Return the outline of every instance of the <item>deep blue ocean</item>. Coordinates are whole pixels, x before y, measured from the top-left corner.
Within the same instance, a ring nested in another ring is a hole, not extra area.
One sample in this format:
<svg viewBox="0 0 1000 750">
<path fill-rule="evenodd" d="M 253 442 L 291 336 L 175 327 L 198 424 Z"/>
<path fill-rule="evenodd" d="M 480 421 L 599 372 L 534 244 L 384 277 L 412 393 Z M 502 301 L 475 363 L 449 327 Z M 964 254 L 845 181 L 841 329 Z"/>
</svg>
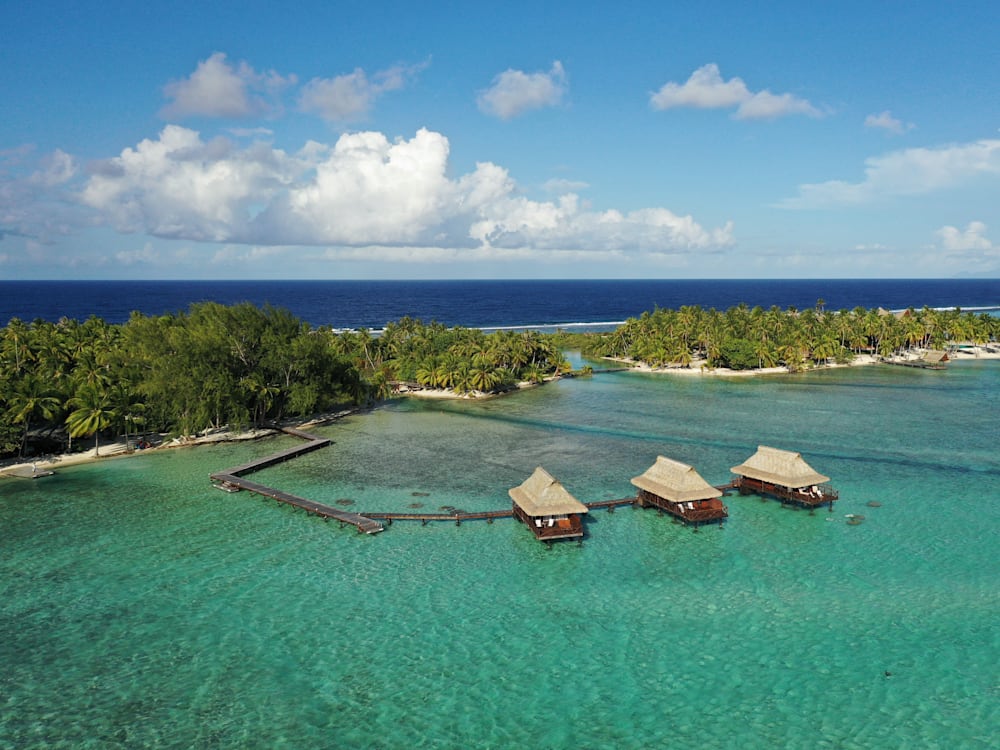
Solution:
<svg viewBox="0 0 1000 750">
<path fill-rule="evenodd" d="M 13 318 L 55 320 L 64 317 L 83 320 L 94 314 L 112 323 L 123 323 L 134 310 L 151 316 L 182 311 L 194 302 L 211 301 L 227 304 L 245 302 L 286 308 L 310 325 L 378 329 L 407 315 L 428 322 L 486 328 L 521 327 L 594 329 L 613 325 L 657 307 L 674 309 L 688 304 L 722 310 L 745 302 L 748 306 L 812 308 L 821 298 L 828 309 L 933 307 L 993 310 L 1000 308 L 1000 280 L 995 279 L 897 280 L 650 280 L 339 281 L 0 281 L 0 325 Z"/>
</svg>

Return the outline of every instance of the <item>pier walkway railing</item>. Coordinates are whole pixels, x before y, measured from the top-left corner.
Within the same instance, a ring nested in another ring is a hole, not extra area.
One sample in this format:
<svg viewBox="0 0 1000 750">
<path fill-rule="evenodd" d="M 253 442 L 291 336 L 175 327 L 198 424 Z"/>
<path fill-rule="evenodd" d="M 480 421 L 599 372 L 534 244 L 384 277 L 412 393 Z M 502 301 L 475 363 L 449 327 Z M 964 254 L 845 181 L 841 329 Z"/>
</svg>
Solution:
<svg viewBox="0 0 1000 750">
<path fill-rule="evenodd" d="M 469 512 L 457 510 L 437 513 L 411 512 L 366 512 L 362 514 L 348 512 L 245 479 L 246 475 L 330 445 L 331 441 L 294 428 L 277 428 L 282 432 L 302 439 L 306 442 L 245 464 L 210 474 L 211 481 L 218 487 L 232 491 L 243 490 L 279 501 L 323 518 L 337 520 L 341 525 L 350 524 L 365 534 L 374 534 L 384 530 L 381 520 L 391 525 L 396 520 L 420 521 L 424 525 L 429 522 L 451 521 L 460 526 L 463 521 L 484 520 L 491 524 L 495 518 L 511 518 L 514 514 L 513 509 L 506 509 Z M 616 507 L 635 505 L 638 500 L 634 497 L 589 502 L 583 504 L 590 510 L 604 509 L 613 514 Z M 734 489 L 738 485 L 735 481 L 716 487 L 724 492 Z"/>
<path fill-rule="evenodd" d="M 304 443 L 240 466 L 210 474 L 210 480 L 226 489 L 239 489 L 270 498 L 305 510 L 309 513 L 328 519 L 332 518 L 343 524 L 349 524 L 356 527 L 360 533 L 373 534 L 384 531 L 384 526 L 374 519 L 355 513 L 348 512 L 245 479 L 246 475 L 329 445 L 332 441 L 292 428 L 279 428 L 282 432 L 306 440 Z"/>
</svg>

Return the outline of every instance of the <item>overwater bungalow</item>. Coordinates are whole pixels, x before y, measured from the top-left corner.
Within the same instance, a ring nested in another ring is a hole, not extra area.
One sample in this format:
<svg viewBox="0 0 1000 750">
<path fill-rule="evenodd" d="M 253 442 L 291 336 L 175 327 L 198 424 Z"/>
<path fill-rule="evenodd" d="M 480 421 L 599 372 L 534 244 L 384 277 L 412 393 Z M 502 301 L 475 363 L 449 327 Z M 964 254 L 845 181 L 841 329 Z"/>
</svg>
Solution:
<svg viewBox="0 0 1000 750">
<path fill-rule="evenodd" d="M 930 350 L 917 357 L 898 356 L 889 358 L 884 361 L 889 364 L 905 366 L 926 369 L 941 370 L 946 369 L 946 364 L 950 359 L 947 352 L 939 350 Z"/>
<path fill-rule="evenodd" d="M 637 503 L 640 507 L 656 507 L 689 524 L 722 523 L 728 516 L 728 509 L 720 499 L 723 493 L 705 481 L 692 466 L 658 455 L 655 464 L 641 475 L 631 479 L 631 483 L 638 488 Z"/>
<path fill-rule="evenodd" d="M 730 469 L 738 476 L 734 483 L 741 495 L 753 494 L 776 497 L 784 503 L 812 509 L 827 504 L 832 513 L 834 501 L 838 499 L 838 493 L 828 483 L 830 478 L 816 472 L 798 453 L 760 445 L 757 452 L 743 463 Z"/>
<path fill-rule="evenodd" d="M 944 351 L 938 350 L 929 350 L 923 355 L 922 360 L 926 369 L 943 369 L 947 362 L 950 361 L 948 354 Z"/>
<path fill-rule="evenodd" d="M 514 517 L 527 524 L 538 540 L 549 541 L 560 539 L 582 539 L 583 535 L 582 516 L 589 511 L 586 506 L 575 498 L 555 479 L 539 466 L 528 479 L 520 485 L 509 490 L 509 494 L 513 502 Z"/>
</svg>

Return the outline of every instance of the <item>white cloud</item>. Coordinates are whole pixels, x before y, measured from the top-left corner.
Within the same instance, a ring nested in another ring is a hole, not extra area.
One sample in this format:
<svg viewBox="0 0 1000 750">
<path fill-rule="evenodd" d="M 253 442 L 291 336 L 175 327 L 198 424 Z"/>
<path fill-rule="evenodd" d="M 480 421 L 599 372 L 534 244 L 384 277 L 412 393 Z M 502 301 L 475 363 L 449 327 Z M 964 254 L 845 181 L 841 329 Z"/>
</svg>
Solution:
<svg viewBox="0 0 1000 750">
<path fill-rule="evenodd" d="M 589 184 L 585 182 L 558 178 L 547 180 L 542 187 L 546 192 L 560 194 L 568 192 L 575 192 L 589 188 Z"/>
<path fill-rule="evenodd" d="M 31 146 L 0 151 L 0 241 L 6 236 L 32 238 L 42 243 L 52 242 L 55 237 L 69 234 L 85 223 L 80 208 L 67 194 L 67 189 L 79 174 L 76 158 L 58 149 L 39 158 L 35 158 Z"/>
<path fill-rule="evenodd" d="M 195 70 L 188 78 L 168 83 L 164 88 L 164 95 L 172 101 L 160 111 L 163 118 L 178 118 L 198 116 L 240 118 L 264 113 L 273 109 L 267 99 L 273 99 L 283 89 L 297 80 L 295 76 L 282 77 L 273 70 L 267 73 L 257 73 L 245 61 L 234 67 L 228 62 L 224 53 L 215 51 L 207 60 L 199 62 Z"/>
<path fill-rule="evenodd" d="M 351 73 L 329 78 L 314 78 L 304 86 L 299 99 L 299 106 L 302 111 L 313 113 L 329 121 L 345 122 L 361 119 L 369 113 L 376 99 L 384 93 L 403 88 L 408 80 L 425 68 L 427 64 L 393 67 L 373 74 L 370 78 L 360 67 Z"/>
<path fill-rule="evenodd" d="M 63 184 L 69 181 L 77 174 L 78 168 L 76 160 L 70 155 L 57 148 L 53 153 L 42 159 L 42 168 L 34 173 L 30 178 L 33 183 L 49 187 Z"/>
<path fill-rule="evenodd" d="M 893 134 L 901 134 L 917 127 L 912 123 L 904 123 L 900 120 L 892 116 L 890 110 L 886 110 L 878 114 L 870 114 L 865 118 L 864 125 L 870 128 L 882 129 Z"/>
<path fill-rule="evenodd" d="M 892 152 L 866 160 L 865 179 L 856 183 L 834 180 L 821 183 L 800 185 L 798 196 L 781 201 L 777 206 L 792 209 L 811 209 L 863 204 L 886 197 L 924 194 L 956 186 L 980 175 L 1000 175 L 1000 140 L 985 139 L 971 143 L 950 145 L 934 148 L 915 148 Z"/>
<path fill-rule="evenodd" d="M 245 230 L 248 221 L 262 205 L 268 203 L 299 170 L 299 166 L 283 152 L 261 144 L 255 144 L 241 151 L 223 138 L 204 143 L 196 132 L 176 125 L 167 125 L 156 140 L 142 140 L 135 149 L 127 148 L 119 156 L 97 164 L 80 195 L 82 203 L 98 210 L 108 224 L 122 232 L 147 232 L 156 236 L 208 241 L 226 241 Z"/>
<path fill-rule="evenodd" d="M 733 245 L 732 224 L 707 230 L 689 216 L 679 216 L 660 206 L 626 212 L 612 210 L 597 212 L 582 208 L 576 195 L 568 192 L 555 201 L 534 201 L 523 196 L 506 170 L 492 163 L 478 163 L 474 171 L 452 180 L 448 175 L 449 142 L 442 134 L 422 129 L 410 139 L 391 141 L 379 132 L 343 134 L 333 146 L 309 142 L 294 156 L 260 142 L 241 149 L 224 139 L 203 142 L 197 132 L 174 125 L 165 127 L 157 140 L 147 140 L 96 166 L 78 198 L 98 212 L 103 222 L 122 232 L 144 232 L 159 237 L 260 246 L 310 245 L 364 248 L 369 246 L 452 249 L 488 248 L 594 252 L 689 252 Z"/>
<path fill-rule="evenodd" d="M 274 134 L 274 130 L 264 127 L 254 127 L 252 128 L 229 128 L 228 132 L 237 137 L 246 138 L 250 138 L 260 136 L 271 136 Z"/>
<path fill-rule="evenodd" d="M 994 245 L 985 235 L 987 227 L 983 222 L 973 221 L 968 224 L 967 228 L 963 231 L 953 226 L 945 226 L 936 232 L 937 236 L 941 239 L 943 247 L 946 251 L 953 252 L 978 251 L 989 251 L 995 249 Z"/>
<path fill-rule="evenodd" d="M 561 62 L 555 61 L 548 72 L 539 72 L 528 74 L 520 70 L 508 69 L 494 78 L 491 87 L 481 92 L 477 98 L 478 107 L 483 113 L 505 119 L 511 119 L 528 111 L 556 105 L 560 103 L 566 91 L 566 75 Z"/>
<path fill-rule="evenodd" d="M 159 255 L 154 249 L 151 242 L 146 242 L 142 249 L 124 251 L 120 251 L 115 254 L 115 258 L 118 263 L 122 265 L 129 266 L 139 264 L 155 264 L 159 259 Z"/>
<path fill-rule="evenodd" d="M 711 109 L 736 107 L 734 119 L 770 119 L 793 114 L 803 114 L 814 117 L 820 116 L 821 112 L 806 100 L 798 98 L 789 93 L 774 94 L 767 90 L 752 92 L 741 78 L 735 77 L 726 81 L 722 79 L 718 65 L 711 62 L 694 71 L 685 83 L 667 82 L 655 93 L 651 95 L 650 104 L 656 110 L 684 107 Z"/>
</svg>

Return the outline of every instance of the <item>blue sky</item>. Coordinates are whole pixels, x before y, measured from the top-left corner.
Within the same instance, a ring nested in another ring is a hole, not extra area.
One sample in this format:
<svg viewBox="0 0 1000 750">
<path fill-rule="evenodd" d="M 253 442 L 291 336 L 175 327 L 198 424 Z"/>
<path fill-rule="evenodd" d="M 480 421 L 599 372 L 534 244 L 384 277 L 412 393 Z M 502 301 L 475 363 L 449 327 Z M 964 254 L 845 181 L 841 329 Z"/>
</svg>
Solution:
<svg viewBox="0 0 1000 750">
<path fill-rule="evenodd" d="M 42 1 L 0 7 L 0 98 L 0 278 L 206 278 L 821 278 L 1000 277 L 1000 57 L 996 42 L 1000 8 L 996 2 L 680 3 L 460 3 L 298 2 L 54 3 Z"/>
</svg>

